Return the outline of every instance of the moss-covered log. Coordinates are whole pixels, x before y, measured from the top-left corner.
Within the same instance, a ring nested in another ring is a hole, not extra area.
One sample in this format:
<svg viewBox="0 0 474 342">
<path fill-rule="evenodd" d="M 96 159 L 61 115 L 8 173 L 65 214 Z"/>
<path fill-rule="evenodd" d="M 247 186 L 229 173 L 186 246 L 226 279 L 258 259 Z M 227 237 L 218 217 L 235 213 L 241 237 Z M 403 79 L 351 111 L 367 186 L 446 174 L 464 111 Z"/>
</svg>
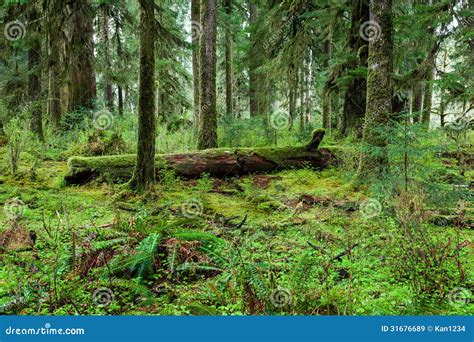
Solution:
<svg viewBox="0 0 474 342">
<path fill-rule="evenodd" d="M 173 171 L 178 176 L 186 178 L 196 178 L 206 173 L 216 177 L 238 176 L 251 173 L 271 172 L 285 169 L 298 168 L 306 166 L 321 169 L 329 165 L 334 158 L 331 152 L 327 149 L 317 149 L 324 135 L 324 130 L 316 130 L 313 134 L 312 140 L 306 145 L 297 147 L 283 147 L 273 148 L 269 147 L 255 148 L 240 148 L 234 149 L 224 148 L 210 149 L 193 153 L 163 154 L 155 156 L 155 165 L 158 178 L 162 171 L 168 169 Z M 65 177 L 66 184 L 84 184 L 100 176 L 117 181 L 128 181 L 132 175 L 136 158 L 134 154 L 97 157 L 71 157 L 68 162 L 69 170 Z"/>
</svg>

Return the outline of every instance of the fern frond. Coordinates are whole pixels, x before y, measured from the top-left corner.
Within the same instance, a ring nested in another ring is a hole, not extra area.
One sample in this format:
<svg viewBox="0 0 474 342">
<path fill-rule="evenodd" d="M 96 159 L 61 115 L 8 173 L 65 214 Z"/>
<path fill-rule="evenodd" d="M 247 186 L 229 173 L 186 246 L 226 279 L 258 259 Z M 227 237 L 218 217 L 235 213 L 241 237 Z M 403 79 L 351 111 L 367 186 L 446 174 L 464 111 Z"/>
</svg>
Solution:
<svg viewBox="0 0 474 342">
<path fill-rule="evenodd" d="M 112 271 L 117 272 L 124 271 L 128 269 L 134 276 L 144 278 L 150 275 L 153 271 L 153 267 L 156 252 L 161 241 L 161 234 L 155 233 L 150 235 L 141 241 L 134 254 L 117 257 L 112 264 Z"/>
</svg>

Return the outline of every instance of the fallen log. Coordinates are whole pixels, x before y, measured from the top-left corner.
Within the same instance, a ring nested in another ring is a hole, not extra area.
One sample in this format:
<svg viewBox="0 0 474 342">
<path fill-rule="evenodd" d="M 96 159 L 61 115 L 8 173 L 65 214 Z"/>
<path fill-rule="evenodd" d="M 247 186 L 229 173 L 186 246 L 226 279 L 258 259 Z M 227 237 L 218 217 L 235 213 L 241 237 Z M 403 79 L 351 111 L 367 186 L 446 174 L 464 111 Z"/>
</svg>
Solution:
<svg viewBox="0 0 474 342">
<path fill-rule="evenodd" d="M 307 145 L 296 147 L 283 147 L 273 148 L 269 147 L 253 148 L 239 148 L 235 149 L 223 148 L 212 149 L 189 153 L 165 154 L 159 154 L 155 156 L 155 163 L 158 178 L 165 169 L 172 170 L 178 176 L 185 178 L 196 178 L 205 173 L 215 177 L 222 177 L 239 176 L 251 173 L 264 173 L 294 168 L 301 168 L 306 166 L 318 169 L 322 169 L 328 166 L 335 158 L 329 149 L 317 149 L 324 136 L 324 130 L 319 129 L 314 131 L 311 141 Z M 71 157 L 68 162 L 69 169 L 64 178 L 67 184 L 85 184 L 101 176 L 114 181 L 122 182 L 127 181 L 131 178 L 136 160 L 134 153 L 128 155 L 119 155 L 95 157 Z"/>
</svg>

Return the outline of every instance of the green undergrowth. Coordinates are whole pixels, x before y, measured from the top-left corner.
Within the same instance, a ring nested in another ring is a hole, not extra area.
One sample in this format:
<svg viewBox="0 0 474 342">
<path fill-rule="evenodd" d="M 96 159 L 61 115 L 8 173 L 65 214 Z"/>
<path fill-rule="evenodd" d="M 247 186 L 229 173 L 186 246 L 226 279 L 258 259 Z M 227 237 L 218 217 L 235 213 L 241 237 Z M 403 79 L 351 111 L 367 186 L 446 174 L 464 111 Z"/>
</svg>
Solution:
<svg viewBox="0 0 474 342">
<path fill-rule="evenodd" d="M 359 206 L 370 196 L 367 192 L 353 190 L 347 171 L 333 168 L 322 171 L 305 169 L 219 180 L 205 176 L 197 180 L 182 180 L 169 173 L 165 174 L 153 192 L 138 196 L 114 184 L 94 183 L 79 187 L 65 187 L 60 179 L 67 167 L 65 161 L 45 161 L 39 167 L 33 180 L 26 172 L 16 177 L 0 176 L 0 202 L 6 209 L 14 198 L 22 214 L 14 221 L 7 209 L 0 212 L 1 233 L 16 228 L 34 236 L 34 243 L 21 249 L 3 251 L 0 255 L 0 311 L 9 314 L 130 314 L 189 315 L 282 314 L 323 315 L 465 314 L 472 311 L 472 304 L 462 299 L 470 289 L 472 270 L 467 266 L 472 259 L 461 245 L 472 238 L 472 232 L 448 223 L 443 226 L 433 225 L 426 220 L 421 223 L 433 246 L 445 246 L 447 257 L 427 266 L 424 259 L 415 259 L 414 271 L 400 266 L 400 257 L 412 253 L 399 247 L 404 238 L 402 220 L 394 217 L 390 203 L 385 203 L 376 216 L 365 217 Z M 428 277 L 417 271 L 422 266 Z"/>
</svg>

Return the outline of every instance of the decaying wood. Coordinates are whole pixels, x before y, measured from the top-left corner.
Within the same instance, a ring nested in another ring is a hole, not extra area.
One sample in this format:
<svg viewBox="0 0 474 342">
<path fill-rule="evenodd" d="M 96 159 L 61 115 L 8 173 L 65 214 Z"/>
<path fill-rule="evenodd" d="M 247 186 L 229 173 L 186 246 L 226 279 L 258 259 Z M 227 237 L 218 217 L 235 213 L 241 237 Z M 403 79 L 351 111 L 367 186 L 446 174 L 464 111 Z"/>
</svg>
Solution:
<svg viewBox="0 0 474 342">
<path fill-rule="evenodd" d="M 310 167 L 322 170 L 334 161 L 334 156 L 329 149 L 317 149 L 324 136 L 324 130 L 315 130 L 312 139 L 307 145 L 296 147 L 285 147 L 273 148 L 269 147 L 255 148 L 242 148 L 232 149 L 224 148 L 212 149 L 191 153 L 165 154 L 155 155 L 155 165 L 158 178 L 164 170 L 172 170 L 178 177 L 189 178 L 196 178 L 206 173 L 211 176 L 223 178 L 253 173 L 265 173 L 294 168 Z M 119 181 L 128 181 L 132 175 L 136 158 L 135 155 L 116 155 L 114 156 L 92 157 L 71 157 L 68 163 L 69 170 L 65 177 L 66 184 L 85 184 L 101 176 L 108 180 Z"/>
</svg>

